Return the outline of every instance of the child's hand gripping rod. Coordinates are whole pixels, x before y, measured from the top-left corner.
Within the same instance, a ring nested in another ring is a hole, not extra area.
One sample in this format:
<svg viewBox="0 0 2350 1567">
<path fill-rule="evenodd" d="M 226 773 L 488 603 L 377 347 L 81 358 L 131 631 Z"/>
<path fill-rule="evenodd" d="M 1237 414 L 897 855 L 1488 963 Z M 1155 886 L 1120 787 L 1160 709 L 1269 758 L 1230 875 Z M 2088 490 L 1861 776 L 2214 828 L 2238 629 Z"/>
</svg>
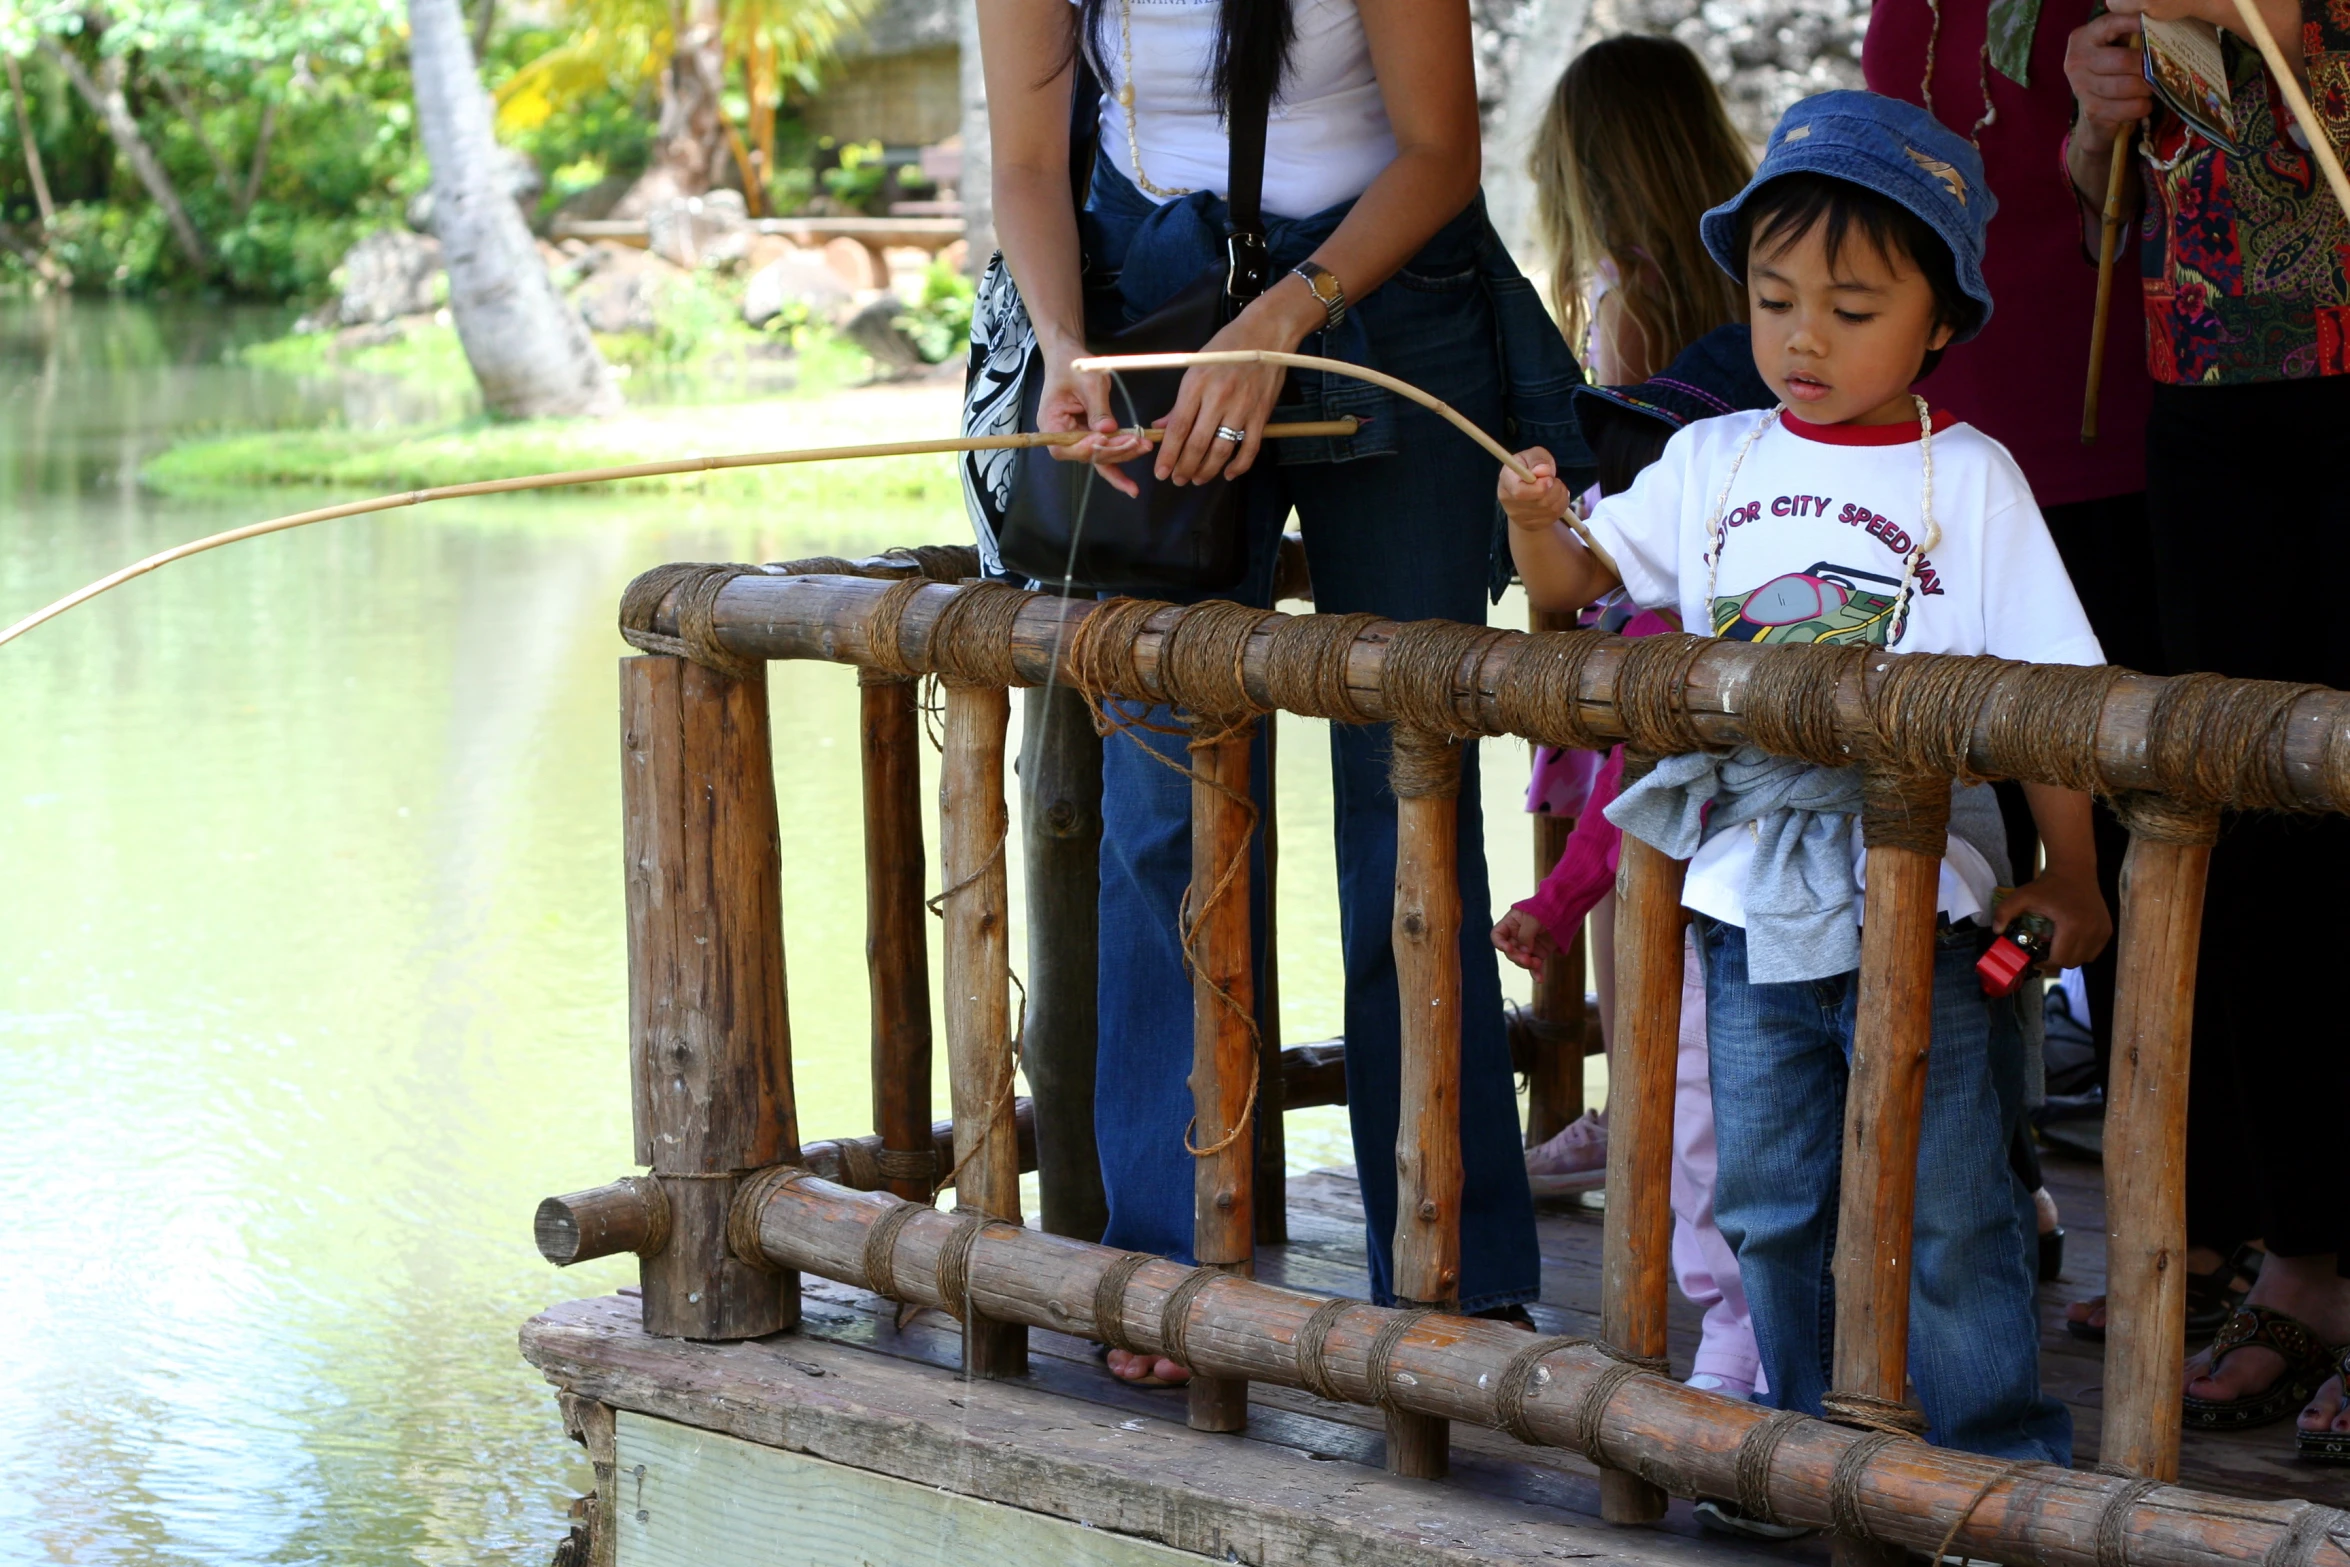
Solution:
<svg viewBox="0 0 2350 1567">
<path fill-rule="evenodd" d="M 1125 370 L 1178 369 L 1201 365 L 1267 364 L 1337 374 L 1377 385 L 1432 411 L 1463 432 L 1520 479 L 1531 484 L 1537 477 L 1485 431 L 1445 402 L 1399 378 L 1359 365 L 1331 358 L 1268 350 L 1220 350 L 1174 353 L 1093 356 L 1075 359 L 1071 369 L 1083 373 L 1115 373 Z M 1621 580 L 1621 574 L 1609 553 L 1598 543 L 1585 524 L 1570 510 L 1564 520 L 1593 555 Z"/>
</svg>

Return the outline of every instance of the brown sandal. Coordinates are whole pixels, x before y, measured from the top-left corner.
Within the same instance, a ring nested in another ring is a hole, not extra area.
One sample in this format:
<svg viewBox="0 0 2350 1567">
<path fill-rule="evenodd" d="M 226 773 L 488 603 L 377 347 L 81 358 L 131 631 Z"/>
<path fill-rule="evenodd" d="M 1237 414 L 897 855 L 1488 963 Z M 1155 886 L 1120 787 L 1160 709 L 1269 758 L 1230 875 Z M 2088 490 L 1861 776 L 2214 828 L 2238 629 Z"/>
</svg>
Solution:
<svg viewBox="0 0 2350 1567">
<path fill-rule="evenodd" d="M 2235 1350 L 2256 1346 L 2270 1349 L 2285 1360 L 2285 1368 L 2266 1390 L 2239 1399 L 2219 1400 L 2183 1396 L 2184 1424 L 2199 1430 L 2242 1430 L 2268 1424 L 2297 1412 L 2309 1402 L 2318 1387 L 2334 1374 L 2336 1356 L 2307 1326 L 2296 1319 L 2267 1307 L 2246 1305 L 2232 1315 L 2211 1342 L 2207 1374 L 2218 1369 Z"/>
<path fill-rule="evenodd" d="M 2350 1465 L 2350 1432 L 2332 1429 L 2318 1430 L 2296 1429 L 2297 1450 L 2302 1458 L 2321 1463 Z M 2350 1404 L 2350 1346 L 2346 1346 L 2336 1357 L 2333 1373 L 2343 1380 L 2345 1404 Z"/>
</svg>

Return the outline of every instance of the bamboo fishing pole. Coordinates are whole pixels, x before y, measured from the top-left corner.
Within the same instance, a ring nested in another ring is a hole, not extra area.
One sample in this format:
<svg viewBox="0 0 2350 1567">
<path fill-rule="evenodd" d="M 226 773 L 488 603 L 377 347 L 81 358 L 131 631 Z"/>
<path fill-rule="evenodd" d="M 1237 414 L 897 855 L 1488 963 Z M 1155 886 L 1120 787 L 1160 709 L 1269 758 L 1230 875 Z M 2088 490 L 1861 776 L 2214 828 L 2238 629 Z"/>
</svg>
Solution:
<svg viewBox="0 0 2350 1567">
<path fill-rule="evenodd" d="M 78 589 L 0 630 L 0 647 L 126 582 L 182 559 L 245 540 L 318 523 L 448 499 L 681 474 L 823 461 L 1016 449 L 1074 444 L 1092 432 L 1071 431 L 886 443 L 707 456 L 470 482 L 384 495 L 257 522 L 157 552 Z M 1360 422 L 1352 417 L 1268 426 L 1266 438 L 1346 437 L 1358 432 Z M 1133 431 L 1154 442 L 1163 437 L 1159 430 Z"/>
</svg>

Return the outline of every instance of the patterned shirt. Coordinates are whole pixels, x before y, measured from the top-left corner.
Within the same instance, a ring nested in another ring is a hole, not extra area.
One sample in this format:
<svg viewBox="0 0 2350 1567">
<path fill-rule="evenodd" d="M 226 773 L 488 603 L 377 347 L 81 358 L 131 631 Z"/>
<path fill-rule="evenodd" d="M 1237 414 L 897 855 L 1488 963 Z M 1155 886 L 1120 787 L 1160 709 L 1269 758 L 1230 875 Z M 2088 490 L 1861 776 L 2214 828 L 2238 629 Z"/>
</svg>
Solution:
<svg viewBox="0 0 2350 1567">
<path fill-rule="evenodd" d="M 2350 226 L 2252 45 L 2229 34 L 2224 36 L 2235 116 L 2245 151 L 2231 155 L 2166 111 L 2155 116 L 2141 157 L 2151 195 L 2141 229 L 2150 374 L 2165 384 L 2237 384 L 2350 373 Z M 2350 0 L 2302 0 L 2303 42 L 2314 106 L 2338 153 L 2350 144 Z"/>
</svg>

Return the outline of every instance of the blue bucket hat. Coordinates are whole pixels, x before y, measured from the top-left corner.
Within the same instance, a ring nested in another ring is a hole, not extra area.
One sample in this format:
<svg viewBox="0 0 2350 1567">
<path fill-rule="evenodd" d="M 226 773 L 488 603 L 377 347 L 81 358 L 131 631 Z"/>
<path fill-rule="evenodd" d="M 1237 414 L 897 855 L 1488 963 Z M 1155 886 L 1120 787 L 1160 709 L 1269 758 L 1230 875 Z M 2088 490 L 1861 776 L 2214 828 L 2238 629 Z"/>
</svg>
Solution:
<svg viewBox="0 0 2350 1567">
<path fill-rule="evenodd" d="M 1743 410 L 1769 409 L 1779 401 L 1754 365 L 1749 326 L 1738 323 L 1716 328 L 1685 348 L 1662 372 L 1642 383 L 1618 386 L 1580 385 L 1572 391 L 1578 420 L 1588 433 L 1609 420 L 1634 417 L 1658 421 L 1676 431 L 1694 421 Z"/>
<path fill-rule="evenodd" d="M 1981 270 L 1987 227 L 1997 205 L 1985 178 L 1980 155 L 1968 141 L 1913 104 L 1869 92 L 1848 90 L 1817 94 L 1790 106 L 1774 129 L 1765 156 L 1747 186 L 1732 200 L 1705 213 L 1700 230 L 1709 253 L 1730 275 L 1739 276 L 1744 258 L 1736 255 L 1740 210 L 1761 186 L 1784 175 L 1806 172 L 1848 181 L 1901 204 L 1931 228 L 1950 248 L 1960 289 L 1983 308 L 1975 327 L 1953 341 L 1972 337 L 1990 317 L 1993 301 Z"/>
</svg>

